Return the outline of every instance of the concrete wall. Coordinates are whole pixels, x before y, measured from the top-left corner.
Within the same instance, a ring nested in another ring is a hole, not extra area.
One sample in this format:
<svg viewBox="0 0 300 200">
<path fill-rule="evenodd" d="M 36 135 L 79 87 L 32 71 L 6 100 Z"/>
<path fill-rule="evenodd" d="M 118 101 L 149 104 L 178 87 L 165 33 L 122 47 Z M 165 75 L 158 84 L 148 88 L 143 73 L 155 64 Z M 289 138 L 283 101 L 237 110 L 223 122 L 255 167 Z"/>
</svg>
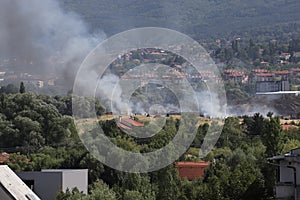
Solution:
<svg viewBox="0 0 300 200">
<path fill-rule="evenodd" d="M 294 196 L 294 170 L 285 166 L 290 165 L 296 167 L 296 171 L 297 187 L 298 198 L 299 200 L 300 190 L 299 186 L 300 180 L 300 165 L 296 156 L 296 158 L 292 157 L 288 157 L 284 160 L 280 160 L 279 164 L 284 166 L 279 167 L 280 169 L 279 176 L 279 181 L 276 185 L 276 198 L 278 199 L 283 198 L 293 198 Z M 294 161 L 296 161 L 297 159 L 297 162 Z"/>
<path fill-rule="evenodd" d="M 41 199 L 46 200 L 51 200 L 55 199 L 56 196 L 58 191 L 62 189 L 62 177 L 61 172 L 43 173 L 45 172 L 21 172 L 17 174 L 23 181 L 28 180 L 33 180 L 34 182 L 34 186 L 33 190 Z"/>
<path fill-rule="evenodd" d="M 285 182 L 289 182 L 293 183 L 294 181 L 294 170 L 290 168 L 284 167 L 286 165 L 291 165 L 295 167 L 296 167 L 297 179 L 297 183 L 300 184 L 300 163 L 293 162 L 289 162 L 289 160 L 282 160 L 280 163 L 280 165 L 285 165 L 281 167 L 280 168 L 280 179 L 279 181 L 284 183 Z"/>
<path fill-rule="evenodd" d="M 279 90 L 279 86 L 278 83 L 277 83 L 273 81 L 269 82 L 257 82 L 256 85 L 256 92 L 272 92 L 277 91 Z"/>
<path fill-rule="evenodd" d="M 67 188 L 72 189 L 76 187 L 79 191 L 85 193 L 83 194 L 87 194 L 88 176 L 88 170 L 86 169 L 82 169 L 84 170 L 69 170 L 63 171 L 63 178 L 62 190 L 65 191 L 66 191 Z"/>
<path fill-rule="evenodd" d="M 54 200 L 57 194 L 61 189 L 64 193 L 67 189 L 71 190 L 76 187 L 80 192 L 87 194 L 88 178 L 88 169 L 68 170 L 63 170 L 59 169 L 57 170 L 43 170 L 40 172 L 21 172 L 17 174 L 22 180 L 34 180 L 34 186 L 33 190 L 41 199 L 46 200 Z"/>
</svg>

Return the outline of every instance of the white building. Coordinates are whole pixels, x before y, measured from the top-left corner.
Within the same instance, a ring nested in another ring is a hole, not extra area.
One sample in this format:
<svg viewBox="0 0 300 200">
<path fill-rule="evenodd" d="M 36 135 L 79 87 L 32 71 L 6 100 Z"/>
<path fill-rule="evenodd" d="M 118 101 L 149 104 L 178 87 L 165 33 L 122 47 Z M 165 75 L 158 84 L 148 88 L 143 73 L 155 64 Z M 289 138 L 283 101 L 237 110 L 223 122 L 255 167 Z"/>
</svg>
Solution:
<svg viewBox="0 0 300 200">
<path fill-rule="evenodd" d="M 56 170 L 46 170 L 31 172 L 30 171 L 26 172 L 21 172 L 17 173 L 20 178 L 43 200 L 51 200 L 55 199 L 56 195 L 60 191 L 66 192 L 67 189 L 71 190 L 76 188 L 85 195 L 88 191 L 88 169 L 58 169 Z"/>
<path fill-rule="evenodd" d="M 300 199 L 300 148 L 298 148 L 290 151 L 290 152 L 283 155 L 273 156 L 275 157 L 268 158 L 269 163 L 278 167 L 277 172 L 277 181 L 275 189 L 276 193 L 276 199 L 284 200 L 293 199 Z"/>
</svg>

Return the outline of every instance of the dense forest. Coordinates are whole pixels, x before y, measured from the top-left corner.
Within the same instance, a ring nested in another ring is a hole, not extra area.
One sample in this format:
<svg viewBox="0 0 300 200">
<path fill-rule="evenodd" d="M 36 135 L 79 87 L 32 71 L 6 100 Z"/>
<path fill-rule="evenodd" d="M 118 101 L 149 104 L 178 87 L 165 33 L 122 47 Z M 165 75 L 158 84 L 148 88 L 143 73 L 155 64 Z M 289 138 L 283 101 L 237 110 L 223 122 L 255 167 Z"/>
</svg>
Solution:
<svg viewBox="0 0 300 200">
<path fill-rule="evenodd" d="M 64 193 L 60 192 L 56 199 L 122 199 L 126 200 L 137 199 L 225 199 L 272 199 L 275 174 L 275 168 L 267 164 L 266 158 L 288 151 L 300 145 L 299 129 L 282 131 L 279 118 L 270 113 L 266 119 L 258 113 L 253 116 L 245 116 L 240 118 L 232 117 L 226 118 L 222 134 L 215 147 L 203 160 L 211 162 L 211 168 L 207 170 L 204 178 L 192 181 L 181 180 L 175 167 L 171 165 L 160 170 L 145 174 L 125 173 L 110 168 L 97 161 L 85 148 L 78 137 L 72 116 L 71 102 L 72 96 L 58 96 L 36 95 L 26 92 L 21 84 L 20 89 L 13 88 L 12 86 L 4 88 L 1 92 L 0 103 L 0 151 L 11 153 L 10 159 L 5 162 L 15 171 L 66 168 L 89 168 L 89 195 L 83 195 L 75 189 Z M 173 138 L 177 131 L 180 120 L 170 117 L 161 131 L 156 135 L 154 140 L 149 142 L 138 142 L 122 132 L 117 126 L 114 120 L 103 120 L 99 122 L 106 134 L 110 137 L 112 142 L 125 149 L 137 152 L 151 151 L 164 145 Z M 197 134 L 191 148 L 185 153 L 193 155 L 192 157 L 183 155 L 178 160 L 183 161 L 199 160 L 198 152 L 209 127 L 209 123 L 205 122 L 199 125 Z M 97 100 L 88 99 L 91 105 L 95 105 L 98 115 L 104 115 L 105 110 Z M 298 126 L 296 122 L 290 122 Z"/>
<path fill-rule="evenodd" d="M 136 27 L 156 26 L 170 28 L 187 34 L 198 40 L 228 36 L 236 34 L 247 38 L 251 37 L 255 37 L 263 39 L 268 39 L 276 37 L 291 37 L 295 34 L 299 34 L 299 26 L 300 16 L 298 11 L 300 7 L 299 1 L 295 0 L 272 0 L 239 1 L 233 0 L 228 1 L 212 0 L 196 1 L 198 0 L 180 1 L 176 0 L 152 1 L 142 0 L 138 1 L 134 0 L 126 0 L 128 1 L 117 0 L 112 3 L 107 0 L 103 1 L 63 0 L 61 3 L 62 7 L 69 11 L 73 11 L 80 14 L 93 30 L 102 30 L 109 35 L 130 29 Z"/>
</svg>

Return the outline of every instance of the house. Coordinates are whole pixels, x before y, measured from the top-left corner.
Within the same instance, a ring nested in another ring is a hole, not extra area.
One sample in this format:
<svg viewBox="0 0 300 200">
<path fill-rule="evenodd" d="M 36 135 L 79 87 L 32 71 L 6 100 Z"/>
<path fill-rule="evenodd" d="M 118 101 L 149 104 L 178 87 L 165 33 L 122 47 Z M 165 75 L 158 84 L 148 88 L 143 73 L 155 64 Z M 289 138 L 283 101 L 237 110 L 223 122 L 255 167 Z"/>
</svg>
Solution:
<svg viewBox="0 0 300 200">
<path fill-rule="evenodd" d="M 277 179 L 275 189 L 276 195 L 276 199 L 294 199 L 296 200 L 300 198 L 300 184 L 299 186 L 300 180 L 300 148 L 297 148 L 292 150 L 284 155 L 280 155 L 272 157 L 267 159 L 269 163 L 269 164 L 274 165 L 277 167 Z"/>
<path fill-rule="evenodd" d="M 270 65 L 270 63 L 265 61 L 261 61 L 263 62 L 260 62 L 260 64 L 266 67 Z"/>
<path fill-rule="evenodd" d="M 300 76 L 300 68 L 292 68 L 291 70 L 291 74 L 294 78 L 298 76 Z"/>
<path fill-rule="evenodd" d="M 40 200 L 40 199 L 23 181 L 6 165 L 0 165 L 0 199 L 3 200 Z"/>
<path fill-rule="evenodd" d="M 286 131 L 290 130 L 293 130 L 298 129 L 298 126 L 285 124 L 283 125 L 281 125 L 282 130 L 288 130 Z"/>
<path fill-rule="evenodd" d="M 11 157 L 10 154 L 9 154 L 5 152 L 4 152 L 0 154 L 0 164 L 14 162 L 18 161 L 22 161 L 28 163 L 31 161 L 25 157 Z"/>
<path fill-rule="evenodd" d="M 9 160 L 10 155 L 8 153 L 4 152 L 0 154 L 0 164 L 1 164 Z"/>
<path fill-rule="evenodd" d="M 255 74 L 269 73 L 269 71 L 265 69 L 255 69 L 251 71 Z"/>
<path fill-rule="evenodd" d="M 280 80 L 288 80 L 290 72 L 286 70 L 282 70 L 284 71 L 276 71 L 274 72 L 275 76 L 275 78 L 280 78 Z"/>
<path fill-rule="evenodd" d="M 245 78 L 246 77 L 245 72 L 242 72 L 238 70 L 228 69 L 230 70 L 224 70 L 224 79 L 227 80 L 232 80 L 236 82 L 242 82 Z"/>
<path fill-rule="evenodd" d="M 180 178 L 182 179 L 186 178 L 189 180 L 193 180 L 204 177 L 205 171 L 205 170 L 209 168 L 210 164 L 210 162 L 177 162 L 176 167 L 178 171 L 179 175 Z"/>
<path fill-rule="evenodd" d="M 256 87 L 256 92 L 270 92 L 279 91 L 278 85 L 276 84 L 275 83 L 273 75 L 270 73 L 260 73 L 255 75 Z"/>
<path fill-rule="evenodd" d="M 50 170 L 34 171 L 32 172 L 30 171 L 16 173 L 40 198 L 44 200 L 51 200 L 55 199 L 56 195 L 60 191 L 66 192 L 67 188 L 71 190 L 76 187 L 81 193 L 87 194 L 88 180 L 88 169 L 58 169 L 56 170 Z"/>
<path fill-rule="evenodd" d="M 284 61 L 288 61 L 290 59 L 291 55 L 290 53 L 282 53 L 281 52 L 280 59 Z"/>
<path fill-rule="evenodd" d="M 278 71 L 273 74 L 271 73 L 259 73 L 254 75 L 254 79 L 256 83 L 256 93 L 265 92 L 270 92 L 285 91 L 289 91 L 290 89 L 290 85 L 288 80 L 288 76 L 289 72 L 287 71 Z"/>
<path fill-rule="evenodd" d="M 117 125 L 120 129 L 125 130 L 130 130 L 135 127 L 144 127 L 144 124 L 134 120 L 133 119 L 120 116 L 119 117 L 119 122 L 118 120 Z"/>
</svg>

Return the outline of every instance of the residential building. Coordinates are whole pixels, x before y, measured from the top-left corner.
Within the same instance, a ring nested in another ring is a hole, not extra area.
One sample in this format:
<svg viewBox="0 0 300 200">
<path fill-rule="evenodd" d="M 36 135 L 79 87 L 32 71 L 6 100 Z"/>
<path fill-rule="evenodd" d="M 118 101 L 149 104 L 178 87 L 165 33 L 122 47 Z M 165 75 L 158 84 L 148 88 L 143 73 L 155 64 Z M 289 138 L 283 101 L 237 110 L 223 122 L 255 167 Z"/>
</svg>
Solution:
<svg viewBox="0 0 300 200">
<path fill-rule="evenodd" d="M 299 186 L 300 180 L 300 148 L 296 148 L 298 149 L 294 149 L 287 153 L 283 155 L 273 156 L 275 157 L 268 158 L 270 165 L 274 165 L 277 166 L 277 180 L 275 188 L 276 195 L 276 199 L 285 200 L 289 199 L 293 199 L 297 200 L 300 199 L 300 184 Z"/>
<path fill-rule="evenodd" d="M 290 53 L 281 53 L 280 58 L 281 60 L 288 61 L 290 59 L 291 55 Z"/>
<path fill-rule="evenodd" d="M 292 68 L 291 70 L 291 74 L 294 79 L 295 77 L 300 76 L 300 68 Z"/>
<path fill-rule="evenodd" d="M 283 124 L 285 125 L 281 125 L 282 130 L 297 130 L 298 128 L 299 127 L 295 125 Z"/>
<path fill-rule="evenodd" d="M 123 130 L 130 130 L 135 127 L 144 127 L 144 124 L 134 120 L 130 118 L 126 117 L 119 116 L 119 121 L 117 122 L 117 126 Z"/>
<path fill-rule="evenodd" d="M 209 168 L 210 164 L 210 162 L 178 162 L 176 165 L 177 171 L 178 169 L 179 177 L 182 179 L 186 178 L 189 180 L 193 180 L 204 177 L 205 171 L 205 170 Z"/>
<path fill-rule="evenodd" d="M 30 172 L 31 171 L 25 172 L 20 172 L 16 174 L 43 200 L 53 200 L 56 196 L 59 191 L 63 191 L 64 192 L 68 189 L 73 190 L 71 189 L 77 188 L 81 193 L 87 194 L 88 188 L 87 190 L 88 182 L 88 169 L 58 169 L 56 170 L 46 170 Z"/>
<path fill-rule="evenodd" d="M 256 93 L 263 92 L 271 92 L 284 91 L 288 91 L 290 90 L 290 86 L 288 78 L 289 78 L 289 72 L 287 71 L 277 71 L 279 72 L 274 72 L 274 74 L 270 73 L 262 73 L 256 74 L 254 75 L 254 79 L 256 87 Z"/>
<path fill-rule="evenodd" d="M 238 70 L 228 69 L 230 70 L 224 70 L 224 79 L 227 80 L 232 80 L 236 82 L 243 82 L 243 81 L 246 77 L 246 76 L 245 72 L 242 72 Z"/>
</svg>

